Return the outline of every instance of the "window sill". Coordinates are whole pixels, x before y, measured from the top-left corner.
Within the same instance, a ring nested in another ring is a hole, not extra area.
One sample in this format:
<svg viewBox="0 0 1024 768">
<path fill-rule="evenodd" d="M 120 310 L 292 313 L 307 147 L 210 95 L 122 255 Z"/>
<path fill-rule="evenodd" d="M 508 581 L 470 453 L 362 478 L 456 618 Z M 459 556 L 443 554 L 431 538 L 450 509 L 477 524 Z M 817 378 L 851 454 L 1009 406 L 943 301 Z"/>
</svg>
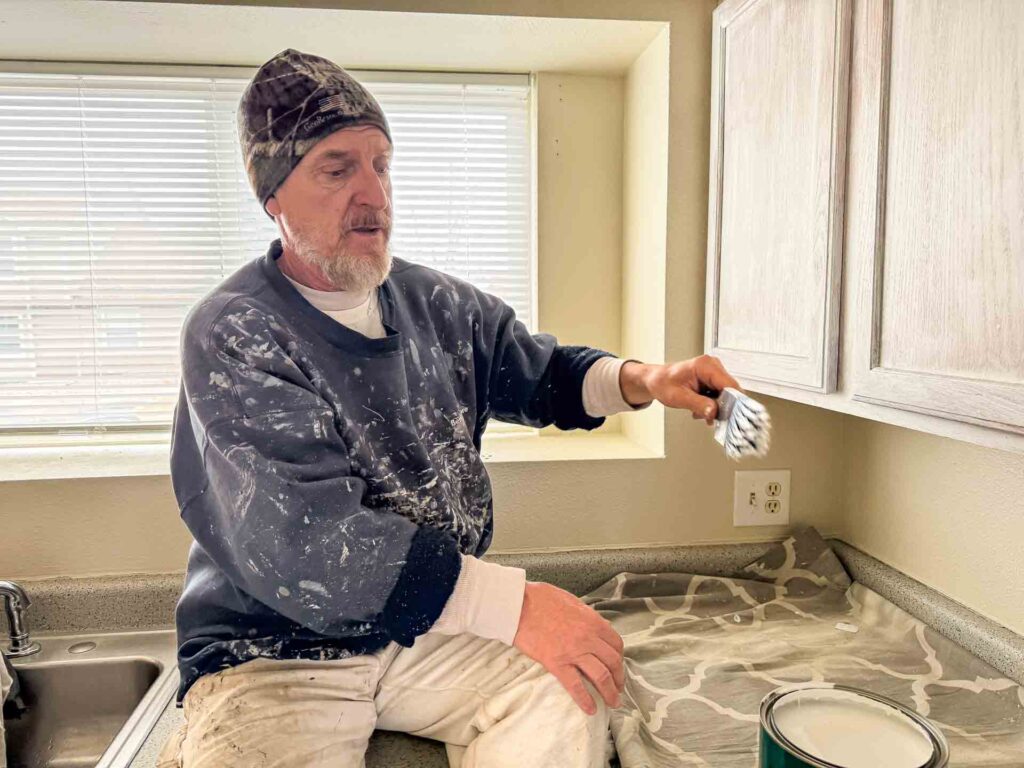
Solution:
<svg viewBox="0 0 1024 768">
<path fill-rule="evenodd" d="M 170 438 L 166 433 L 123 433 L 119 434 L 58 436 L 0 436 L 0 482 L 109 477 L 153 476 L 170 474 L 168 461 Z"/>
<path fill-rule="evenodd" d="M 169 474 L 169 435 L 134 435 L 110 435 L 61 438 L 58 444 L 51 438 L 0 437 L 0 482 L 117 477 L 164 476 Z M 570 433 L 551 435 L 510 433 L 485 436 L 482 453 L 487 464 L 532 462 L 652 459 L 664 457 L 621 434 Z"/>
</svg>

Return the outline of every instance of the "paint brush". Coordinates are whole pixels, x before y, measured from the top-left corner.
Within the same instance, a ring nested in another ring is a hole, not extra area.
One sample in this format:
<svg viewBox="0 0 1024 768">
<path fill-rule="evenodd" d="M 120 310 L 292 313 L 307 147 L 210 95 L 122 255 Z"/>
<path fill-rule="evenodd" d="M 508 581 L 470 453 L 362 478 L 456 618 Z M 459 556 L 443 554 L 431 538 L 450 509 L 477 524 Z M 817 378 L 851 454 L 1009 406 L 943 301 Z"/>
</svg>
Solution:
<svg viewBox="0 0 1024 768">
<path fill-rule="evenodd" d="M 718 407 L 714 431 L 714 438 L 724 449 L 729 458 L 737 461 L 746 457 L 764 457 L 769 450 L 771 422 L 767 409 L 760 403 L 737 389 L 727 388 L 721 391 L 702 386 L 699 393 L 716 400 Z"/>
</svg>

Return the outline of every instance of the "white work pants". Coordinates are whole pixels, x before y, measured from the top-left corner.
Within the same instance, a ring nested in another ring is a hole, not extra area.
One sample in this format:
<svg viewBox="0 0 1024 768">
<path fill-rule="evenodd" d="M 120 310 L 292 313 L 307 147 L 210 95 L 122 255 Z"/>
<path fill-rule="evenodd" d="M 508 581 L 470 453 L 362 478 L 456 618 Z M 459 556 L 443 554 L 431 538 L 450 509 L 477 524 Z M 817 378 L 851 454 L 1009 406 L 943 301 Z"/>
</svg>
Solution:
<svg viewBox="0 0 1024 768">
<path fill-rule="evenodd" d="M 157 768 L 362 768 L 368 741 L 374 729 L 399 731 L 445 742 L 452 768 L 602 768 L 608 764 L 608 710 L 593 688 L 589 688 L 598 704 L 597 715 L 587 716 L 544 668 L 509 645 L 468 634 L 450 636 L 430 633 L 418 637 L 412 649 L 391 644 L 379 652 L 336 661 L 278 660 L 258 659 L 199 679 L 184 698 L 185 726 L 166 743 Z"/>
</svg>

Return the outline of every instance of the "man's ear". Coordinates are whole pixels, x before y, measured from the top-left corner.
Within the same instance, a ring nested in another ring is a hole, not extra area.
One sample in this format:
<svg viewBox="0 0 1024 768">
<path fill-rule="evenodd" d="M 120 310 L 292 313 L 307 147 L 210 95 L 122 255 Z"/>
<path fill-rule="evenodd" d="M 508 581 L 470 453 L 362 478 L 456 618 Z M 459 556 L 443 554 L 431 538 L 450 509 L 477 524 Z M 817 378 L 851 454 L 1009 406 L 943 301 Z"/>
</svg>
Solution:
<svg viewBox="0 0 1024 768">
<path fill-rule="evenodd" d="M 274 196 L 271 196 L 266 202 L 265 209 L 271 216 L 275 217 L 281 214 L 281 209 L 280 205 Z"/>
</svg>

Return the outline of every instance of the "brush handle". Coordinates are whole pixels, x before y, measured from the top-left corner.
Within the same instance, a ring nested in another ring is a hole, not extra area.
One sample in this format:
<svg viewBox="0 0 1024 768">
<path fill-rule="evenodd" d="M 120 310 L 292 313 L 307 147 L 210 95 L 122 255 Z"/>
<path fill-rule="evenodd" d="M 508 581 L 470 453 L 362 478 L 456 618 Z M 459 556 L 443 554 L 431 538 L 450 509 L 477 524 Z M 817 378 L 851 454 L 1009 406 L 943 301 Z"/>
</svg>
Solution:
<svg viewBox="0 0 1024 768">
<path fill-rule="evenodd" d="M 706 397 L 716 400 L 720 397 L 721 391 L 712 388 L 702 383 L 699 385 L 699 394 Z"/>
</svg>

